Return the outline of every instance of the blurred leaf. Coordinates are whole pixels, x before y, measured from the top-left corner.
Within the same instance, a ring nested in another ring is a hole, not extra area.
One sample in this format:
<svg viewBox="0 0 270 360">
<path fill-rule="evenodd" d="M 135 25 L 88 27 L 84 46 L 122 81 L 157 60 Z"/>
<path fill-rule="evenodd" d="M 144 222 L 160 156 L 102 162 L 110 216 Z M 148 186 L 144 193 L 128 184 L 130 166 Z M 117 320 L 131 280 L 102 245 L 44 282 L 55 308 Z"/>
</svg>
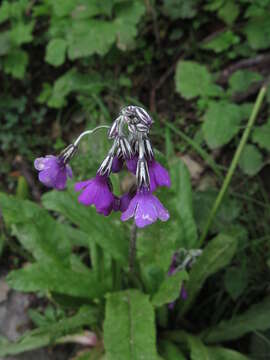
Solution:
<svg viewBox="0 0 270 360">
<path fill-rule="evenodd" d="M 225 51 L 229 49 L 230 47 L 239 43 L 240 42 L 240 38 L 230 30 L 226 30 L 219 34 L 202 46 L 205 49 L 212 50 L 216 52 L 216 53 L 220 53 Z"/>
<path fill-rule="evenodd" d="M 213 79 L 211 74 L 210 74 L 205 66 L 195 62 L 189 61 L 184 61 L 180 60 L 177 65 L 175 77 L 176 88 L 177 92 L 181 95 L 186 99 L 191 99 L 198 96 L 207 97 L 212 97 L 219 96 L 223 93 L 220 87 L 213 83 Z"/>
<path fill-rule="evenodd" d="M 83 19 L 76 21 L 72 22 L 70 30 L 67 35 L 68 51 L 68 56 L 70 60 L 74 60 L 83 57 L 89 56 L 94 54 L 105 55 L 108 51 L 114 42 L 116 37 L 116 31 L 115 26 L 111 23 L 106 21 L 100 20 L 95 20 Z"/>
<path fill-rule="evenodd" d="M 104 217 L 97 213 L 93 207 L 87 207 L 77 202 L 77 194 L 71 190 L 64 192 L 52 191 L 45 194 L 42 198 L 43 205 L 48 209 L 62 213 L 65 217 L 78 226 L 83 231 L 87 233 L 92 239 L 115 259 L 121 261 L 122 264 L 126 264 L 128 257 L 128 241 L 126 241 L 123 227 L 117 226 L 113 215 L 109 217 Z"/>
<path fill-rule="evenodd" d="M 178 18 L 184 19 L 188 18 L 188 19 L 192 18 L 196 15 L 197 11 L 196 6 L 198 2 L 197 0 L 192 0 L 188 1 L 184 0 L 165 0 L 164 3 L 163 8 L 163 12 L 173 20 L 180 19 Z"/>
<path fill-rule="evenodd" d="M 173 189 L 175 195 L 173 198 L 172 202 L 175 207 L 177 211 L 178 220 L 178 224 L 181 224 L 181 230 L 183 233 L 183 240 L 184 244 L 182 244 L 185 248 L 190 249 L 195 247 L 197 242 L 198 237 L 196 225 L 193 214 L 192 196 L 192 192 L 190 176 L 188 169 L 184 163 L 179 159 L 171 163 L 170 171 L 172 179 Z"/>
<path fill-rule="evenodd" d="M 156 348 L 154 310 L 147 296 L 136 290 L 128 290 L 107 295 L 106 312 L 104 326 L 104 344 L 106 352 L 106 358 L 109 360 L 125 360 L 129 359 L 138 360 L 143 358 L 148 359 L 157 359 Z"/>
<path fill-rule="evenodd" d="M 114 21 L 115 28 L 117 40 L 117 44 L 118 48 L 124 51 L 128 50 L 131 46 L 133 41 L 137 34 L 137 28 L 136 26 L 145 12 L 145 6 L 143 2 L 139 0 L 135 0 L 131 2 L 124 3 L 118 6 L 115 11 L 116 13 L 116 18 Z"/>
<path fill-rule="evenodd" d="M 21 199 L 27 199 L 29 196 L 29 189 L 28 184 L 25 178 L 26 177 L 20 176 L 19 175 L 18 182 L 16 190 L 16 196 Z"/>
<path fill-rule="evenodd" d="M 235 104 L 227 102 L 222 101 L 218 101 L 214 102 L 212 100 L 205 115 L 205 119 L 202 127 L 205 139 L 209 147 L 213 149 L 220 147 L 226 144 L 238 133 L 240 129 L 239 127 L 240 123 L 243 118 L 241 107 Z"/>
<path fill-rule="evenodd" d="M 22 23 L 24 22 L 19 22 L 11 28 L 10 33 L 10 39 L 13 44 L 17 46 L 19 46 L 23 44 L 31 42 L 33 38 L 32 32 L 34 27 L 34 22 L 32 22 L 28 24 Z"/>
<path fill-rule="evenodd" d="M 234 23 L 238 16 L 240 12 L 240 8 L 238 4 L 233 0 L 226 0 L 223 5 L 218 11 L 218 14 L 219 18 L 223 20 L 227 25 L 231 25 Z"/>
<path fill-rule="evenodd" d="M 262 155 L 255 145 L 247 144 L 244 148 L 240 158 L 239 161 L 239 165 L 242 171 L 246 174 L 250 176 L 254 176 L 255 175 L 260 171 L 263 166 L 263 160 Z"/>
<path fill-rule="evenodd" d="M 237 244 L 236 240 L 232 237 L 223 234 L 219 234 L 219 235 L 210 241 L 205 248 L 201 256 L 197 260 L 193 266 L 189 275 L 189 280 L 185 285 L 188 297 L 183 304 L 182 302 L 180 311 L 182 315 L 189 309 L 203 285 L 207 278 L 217 272 L 221 269 L 228 265 L 233 257 L 236 250 Z"/>
<path fill-rule="evenodd" d="M 249 358 L 242 354 L 236 351 L 229 349 L 228 349 L 221 347 L 208 347 L 209 359 L 210 360 L 249 360 Z"/>
<path fill-rule="evenodd" d="M 21 79 L 24 77 L 26 69 L 27 66 L 29 61 L 28 58 L 28 54 L 24 51 L 19 49 L 15 49 L 11 51 L 10 51 L 4 59 L 4 71 L 8 74 L 12 75 L 14 78 Z"/>
<path fill-rule="evenodd" d="M 253 142 L 257 143 L 259 146 L 269 151 L 270 151 L 270 140 L 269 142 L 270 136 L 270 119 L 268 119 L 267 123 L 259 127 L 256 127 L 253 131 L 252 138 Z"/>
<path fill-rule="evenodd" d="M 152 300 L 152 304 L 157 307 L 161 306 L 165 304 L 168 304 L 174 301 L 179 297 L 182 286 L 182 282 L 185 280 L 188 280 L 188 274 L 184 271 L 180 271 L 170 276 L 167 276 L 166 278 L 161 284 L 157 293 L 153 296 Z"/>
<path fill-rule="evenodd" d="M 0 33 L 0 56 L 7 55 L 10 50 L 10 33 L 9 31 L 5 31 Z"/>
<path fill-rule="evenodd" d="M 172 342 L 165 340 L 160 340 L 158 343 L 161 353 L 164 359 L 169 360 L 186 360 L 186 358 L 179 348 Z"/>
<path fill-rule="evenodd" d="M 244 29 L 244 33 L 246 34 L 248 42 L 251 48 L 256 50 L 261 49 L 266 49 L 269 47 L 270 43 L 270 19 L 268 15 L 266 13 L 266 16 L 253 19 L 249 21 L 248 22 Z"/>
<path fill-rule="evenodd" d="M 261 74 L 252 71 L 246 70 L 239 70 L 235 72 L 234 72 L 232 76 L 230 77 L 229 82 L 230 89 L 229 89 L 231 93 L 243 92 L 247 91 L 252 84 L 262 80 L 263 78 Z"/>
<path fill-rule="evenodd" d="M 108 285 L 103 281 L 102 283 L 98 282 L 94 273 L 89 270 L 88 273 L 79 271 L 75 273 L 74 269 L 67 268 L 62 265 L 50 262 L 52 263 L 38 263 L 26 266 L 25 268 L 19 270 L 15 270 L 9 273 L 7 279 L 9 285 L 16 290 L 26 292 L 44 291 L 43 292 L 51 291 L 62 294 L 89 299 L 97 298 L 103 296 L 108 289 Z"/>
<path fill-rule="evenodd" d="M 234 316 L 231 320 L 224 320 L 214 327 L 206 330 L 203 333 L 203 337 L 207 343 L 223 342 L 237 339 L 250 332 L 258 330 L 264 331 L 270 328 L 270 299 L 266 298 L 263 302 L 252 305 L 249 310 L 242 314 Z"/>
<path fill-rule="evenodd" d="M 248 270 L 245 266 L 241 265 L 238 267 L 231 267 L 226 270 L 224 281 L 226 290 L 229 294 L 233 300 L 236 300 L 243 292 L 246 288 L 248 284 Z"/>
<path fill-rule="evenodd" d="M 66 40 L 58 38 L 53 38 L 48 44 L 46 49 L 46 53 L 45 60 L 50 64 L 55 66 L 59 66 L 63 64 L 65 60 L 65 57 L 67 45 Z"/>
<path fill-rule="evenodd" d="M 25 334 L 16 342 L 0 342 L 0 356 L 4 356 L 13 355 L 28 351 L 49 345 L 52 341 L 54 342 L 60 337 L 67 334 L 67 333 L 71 333 L 85 325 L 92 325 L 96 320 L 96 314 L 92 307 L 83 306 L 76 315 L 60 320 L 56 323 L 45 326 L 39 329 L 34 330 L 30 331 Z"/>
</svg>

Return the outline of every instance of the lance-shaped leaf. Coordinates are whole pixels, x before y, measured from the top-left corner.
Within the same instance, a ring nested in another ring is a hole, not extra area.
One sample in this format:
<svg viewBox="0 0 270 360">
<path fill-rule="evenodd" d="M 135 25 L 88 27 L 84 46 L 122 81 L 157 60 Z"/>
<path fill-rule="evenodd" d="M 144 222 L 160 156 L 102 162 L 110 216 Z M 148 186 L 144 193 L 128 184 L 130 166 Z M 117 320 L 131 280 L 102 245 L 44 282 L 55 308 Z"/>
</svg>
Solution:
<svg viewBox="0 0 270 360">
<path fill-rule="evenodd" d="M 240 315 L 235 316 L 230 320 L 225 320 L 220 323 L 213 328 L 205 330 L 202 335 L 202 336 L 207 343 L 211 343 L 227 341 L 233 340 L 241 337 L 249 332 L 256 331 L 262 331 L 266 330 L 270 328 L 270 298 L 266 298 L 263 302 L 253 305 L 249 310 L 244 313 Z"/>
<path fill-rule="evenodd" d="M 127 290 L 120 292 L 108 295 L 106 306 L 106 312 L 104 326 L 104 344 L 106 352 L 106 359 L 109 360 L 137 360 L 142 359 L 157 360 L 156 348 L 154 310 L 149 300 L 148 296 L 136 290 Z"/>
<path fill-rule="evenodd" d="M 219 235 L 209 242 L 209 243 L 203 251 L 202 255 L 198 259 L 193 266 L 191 271 L 189 275 L 189 280 L 187 283 L 186 289 L 188 294 L 188 297 L 182 305 L 180 312 L 183 314 L 187 311 L 195 299 L 196 296 L 199 292 L 207 278 L 211 275 L 215 273 L 229 264 L 236 250 L 237 242 L 235 238 L 223 234 L 219 234 Z"/>
<path fill-rule="evenodd" d="M 152 303 L 155 306 L 162 306 L 162 305 L 170 303 L 174 301 L 179 297 L 181 288 L 182 287 L 182 283 L 184 280 L 188 280 L 188 275 L 185 271 L 181 271 L 167 277 L 161 284 L 157 293 L 153 296 Z"/>
</svg>

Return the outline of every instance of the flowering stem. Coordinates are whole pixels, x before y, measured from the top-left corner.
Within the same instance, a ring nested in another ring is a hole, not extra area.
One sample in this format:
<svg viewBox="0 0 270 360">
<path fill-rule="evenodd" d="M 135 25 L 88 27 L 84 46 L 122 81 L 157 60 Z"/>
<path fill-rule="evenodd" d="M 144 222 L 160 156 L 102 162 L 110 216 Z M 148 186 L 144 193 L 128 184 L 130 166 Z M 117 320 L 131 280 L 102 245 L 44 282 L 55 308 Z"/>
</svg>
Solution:
<svg viewBox="0 0 270 360">
<path fill-rule="evenodd" d="M 130 243 L 129 252 L 129 269 L 130 273 L 133 273 L 134 271 L 134 266 L 136 255 L 136 246 L 137 232 L 137 228 L 135 222 L 134 222 L 131 229 Z"/>
<path fill-rule="evenodd" d="M 74 145 L 75 146 L 77 146 L 81 140 L 85 135 L 92 134 L 99 130 L 100 129 L 105 128 L 109 129 L 111 127 L 109 126 L 105 125 L 101 125 L 91 130 L 88 130 L 80 134 L 78 138 L 75 140 Z"/>
<path fill-rule="evenodd" d="M 265 94 L 266 94 L 267 86 L 264 85 L 260 90 L 250 116 L 247 126 L 244 131 L 239 144 L 237 148 L 231 163 L 227 174 L 225 178 L 221 188 L 210 212 L 206 225 L 202 234 L 199 241 L 199 247 L 202 245 L 206 238 L 209 230 L 211 226 L 216 214 L 219 207 L 227 190 L 239 161 L 241 155 L 250 133 L 258 114 L 262 104 Z"/>
</svg>

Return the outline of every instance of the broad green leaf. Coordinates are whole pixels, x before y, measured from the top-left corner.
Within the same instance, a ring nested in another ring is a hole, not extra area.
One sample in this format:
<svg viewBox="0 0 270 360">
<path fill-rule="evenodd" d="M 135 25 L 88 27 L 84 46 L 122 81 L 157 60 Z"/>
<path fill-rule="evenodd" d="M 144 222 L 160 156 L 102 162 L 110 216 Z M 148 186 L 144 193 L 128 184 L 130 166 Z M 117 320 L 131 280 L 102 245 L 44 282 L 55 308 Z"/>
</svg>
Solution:
<svg viewBox="0 0 270 360">
<path fill-rule="evenodd" d="M 80 271 L 75 272 L 74 269 L 66 268 L 66 267 L 51 263 L 37 263 L 35 264 L 29 265 L 24 268 L 10 272 L 7 278 L 8 284 L 14 289 L 25 292 L 48 291 L 64 294 L 76 297 L 91 299 L 101 297 L 108 289 L 108 285 L 103 281 L 102 283 L 98 282 L 94 273 L 89 270 L 88 273 Z"/>
<path fill-rule="evenodd" d="M 48 209 L 59 212 L 65 216 L 69 220 L 78 226 L 82 231 L 88 233 L 92 240 L 100 246 L 114 258 L 125 264 L 127 263 L 128 255 L 128 236 L 126 239 L 123 227 L 117 226 L 116 223 L 115 216 L 111 215 L 110 217 L 104 217 L 97 213 L 94 207 L 87 207 L 78 203 L 77 198 L 78 195 L 72 189 L 64 192 L 60 192 L 52 191 L 45 194 L 42 198 L 43 205 Z"/>
<path fill-rule="evenodd" d="M 240 157 L 239 161 L 239 165 L 242 171 L 246 174 L 250 176 L 254 176 L 255 175 L 260 171 L 263 166 L 263 158 L 261 153 L 257 148 L 256 146 L 249 144 L 247 144 L 244 148 Z"/>
<path fill-rule="evenodd" d="M 104 343 L 107 360 L 138 360 L 142 359 L 157 360 L 156 348 L 154 310 L 147 296 L 137 290 L 127 290 L 125 291 L 109 294 L 107 297 L 105 318 L 104 327 Z"/>
<path fill-rule="evenodd" d="M 7 55 L 9 53 L 11 45 L 10 42 L 10 32 L 8 31 L 2 31 L 0 34 L 0 56 Z"/>
<path fill-rule="evenodd" d="M 190 349 L 191 355 L 191 360 L 210 360 L 208 349 L 198 337 L 193 336 L 189 335 L 191 336 L 187 336 L 187 339 L 188 345 Z"/>
<path fill-rule="evenodd" d="M 10 51 L 4 59 L 4 63 L 3 66 L 5 73 L 12 75 L 15 78 L 19 79 L 23 79 L 28 63 L 29 62 L 28 55 L 25 51 L 19 49 L 15 49 L 11 51 Z"/>
<path fill-rule="evenodd" d="M 52 6 L 54 14 L 59 17 L 63 17 L 69 15 L 74 8 L 76 1 L 72 0 L 60 0 L 56 1 L 52 0 L 48 0 L 48 1 Z"/>
<path fill-rule="evenodd" d="M 177 162 L 172 162 L 170 171 L 172 178 L 173 190 L 175 194 L 172 201 L 176 209 L 178 218 L 178 223 L 181 227 L 183 243 L 181 245 L 188 249 L 194 248 L 196 245 L 198 237 L 196 225 L 193 214 L 192 195 L 191 181 L 189 172 L 185 164 L 179 159 L 177 159 Z"/>
<path fill-rule="evenodd" d="M 189 275 L 189 280 L 185 286 L 188 294 L 188 298 L 182 304 L 180 312 L 182 314 L 186 313 L 192 304 L 207 278 L 217 272 L 224 267 L 229 264 L 234 255 L 236 250 L 237 244 L 236 240 L 232 237 L 223 234 L 219 234 L 207 244 L 201 256 L 197 260 L 193 266 Z"/>
<path fill-rule="evenodd" d="M 165 340 L 160 340 L 158 343 L 159 348 L 162 355 L 164 359 L 169 360 L 186 360 L 186 358 L 178 346 L 177 346 L 172 342 Z"/>
<path fill-rule="evenodd" d="M 65 60 L 65 57 L 67 45 L 66 40 L 58 38 L 53 38 L 48 44 L 46 49 L 46 53 L 45 60 L 50 64 L 55 66 L 59 66 L 63 64 Z"/>
<path fill-rule="evenodd" d="M 267 123 L 264 124 L 264 125 L 257 127 L 253 130 L 252 139 L 253 142 L 257 143 L 260 147 L 270 151 L 270 119 L 268 119 Z"/>
<path fill-rule="evenodd" d="M 240 38 L 234 33 L 230 30 L 227 30 L 219 34 L 202 46 L 205 49 L 212 50 L 216 52 L 216 53 L 220 53 L 225 51 L 229 49 L 230 47 L 239 43 L 240 42 Z"/>
<path fill-rule="evenodd" d="M 239 132 L 240 128 L 240 123 L 243 118 L 241 107 L 235 104 L 227 102 L 219 101 L 211 102 L 207 111 L 205 115 L 205 119 L 202 127 L 205 140 L 211 149 L 214 149 L 222 146 L 226 144 Z"/>
<path fill-rule="evenodd" d="M 0 357 L 4 356 L 13 355 L 28 351 L 51 344 L 52 340 L 55 343 L 60 336 L 66 335 L 80 329 L 85 325 L 91 325 L 96 322 L 96 314 L 93 308 L 87 307 L 86 306 L 81 308 L 77 314 L 69 318 L 65 318 L 49 325 L 36 330 L 30 331 L 25 334 L 16 342 L 0 342 Z"/>
<path fill-rule="evenodd" d="M 218 10 L 218 14 L 219 18 L 223 20 L 227 25 L 231 25 L 234 23 L 238 16 L 240 11 L 240 6 L 233 0 L 226 0 L 223 4 L 223 6 Z"/>
<path fill-rule="evenodd" d="M 32 253 L 36 260 L 46 262 L 68 263 L 71 249 L 68 233 L 65 229 L 64 226 L 58 223 L 50 216 L 48 212 L 43 209 L 36 204 L 30 201 L 21 199 L 1 193 L 0 198 L 1 209 L 3 214 L 4 220 L 7 225 L 12 227 L 14 234 L 25 248 Z"/>
<path fill-rule="evenodd" d="M 252 84 L 261 80 L 262 80 L 262 76 L 258 73 L 252 71 L 246 70 L 238 70 L 231 76 L 229 80 L 229 84 L 230 88 L 229 89 L 230 93 L 244 92 L 248 90 L 248 89 Z"/>
<path fill-rule="evenodd" d="M 24 24 L 23 22 L 20 22 L 11 28 L 10 33 L 10 39 L 13 44 L 17 46 L 19 46 L 23 44 L 31 42 L 33 38 L 32 32 L 34 27 L 34 22 L 32 22 L 28 24 Z"/>
<path fill-rule="evenodd" d="M 221 88 L 215 84 L 214 84 L 212 76 L 208 71 L 205 66 L 195 62 L 189 61 L 184 61 L 180 60 L 177 65 L 175 77 L 176 89 L 178 93 L 187 99 L 191 99 L 198 96 L 206 97 L 211 97 L 220 96 L 222 92 Z"/>
<path fill-rule="evenodd" d="M 192 18 L 196 15 L 197 11 L 196 6 L 198 2 L 197 0 L 188 0 L 190 1 L 182 0 L 165 0 L 164 3 L 163 8 L 163 12 L 173 20 L 180 19 L 178 18 L 184 19 L 188 19 Z"/>
<path fill-rule="evenodd" d="M 166 304 L 170 303 L 174 301 L 179 297 L 182 285 L 183 280 L 188 280 L 188 274 L 184 271 L 180 271 L 168 277 L 161 283 L 161 284 L 157 293 L 153 296 L 152 300 L 152 304 L 157 307 Z"/>
<path fill-rule="evenodd" d="M 70 60 L 74 60 L 83 57 L 89 56 L 94 54 L 105 55 L 108 51 L 114 42 L 116 38 L 116 29 L 113 23 L 101 20 L 95 20 L 83 19 L 76 21 L 72 22 L 71 28 L 67 35 L 68 51 L 68 56 Z"/>
<path fill-rule="evenodd" d="M 237 267 L 232 267 L 227 269 L 225 275 L 224 282 L 226 290 L 229 294 L 233 300 L 236 300 L 243 292 L 246 288 L 248 284 L 248 271 L 247 267 L 242 265 L 243 266 Z"/>
<path fill-rule="evenodd" d="M 139 0 L 135 0 L 131 2 L 124 3 L 118 6 L 115 11 L 116 13 L 116 17 L 113 24 L 114 24 L 116 33 L 117 41 L 117 45 L 119 49 L 125 51 L 130 48 L 137 34 L 137 25 L 141 18 L 145 12 L 145 7 L 144 3 Z"/>
<path fill-rule="evenodd" d="M 261 49 L 266 49 L 269 47 L 270 43 L 270 19 L 266 12 L 265 17 L 260 17 L 253 19 L 249 21 L 248 22 L 244 29 L 244 33 L 246 34 L 248 42 L 251 48 L 256 50 Z"/>
<path fill-rule="evenodd" d="M 263 302 L 254 305 L 248 310 L 242 314 L 235 316 L 229 320 L 224 320 L 214 327 L 209 329 L 205 330 L 202 335 L 203 339 L 208 343 L 212 343 L 229 341 L 237 339 L 250 332 L 257 331 L 262 331 L 266 330 L 270 328 L 270 298 L 266 298 Z"/>
<path fill-rule="evenodd" d="M 0 10 L 0 24 L 4 22 L 9 19 L 11 11 L 11 4 L 7 1 L 4 0 L 1 5 Z"/>
</svg>

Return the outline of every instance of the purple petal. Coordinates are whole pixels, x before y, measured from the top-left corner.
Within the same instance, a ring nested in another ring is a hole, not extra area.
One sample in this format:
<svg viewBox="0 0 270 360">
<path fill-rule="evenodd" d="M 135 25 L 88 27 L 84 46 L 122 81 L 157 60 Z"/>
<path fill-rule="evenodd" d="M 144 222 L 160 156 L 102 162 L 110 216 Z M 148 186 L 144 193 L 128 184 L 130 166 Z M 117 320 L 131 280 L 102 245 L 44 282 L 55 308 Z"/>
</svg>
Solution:
<svg viewBox="0 0 270 360">
<path fill-rule="evenodd" d="M 75 183 L 74 188 L 74 189 L 76 192 L 80 191 L 88 186 L 93 180 L 94 179 L 90 179 L 90 180 L 83 181 Z"/>
<path fill-rule="evenodd" d="M 159 186 L 164 186 L 169 187 L 171 186 L 171 182 L 169 174 L 167 170 L 160 164 L 156 161 L 154 160 L 149 164 L 150 184 L 150 191 L 153 192 Z"/>
<path fill-rule="evenodd" d="M 67 180 L 67 174 L 66 169 L 61 169 L 57 174 L 54 181 L 54 188 L 55 188 L 59 190 L 63 190 L 65 188 Z"/>
<path fill-rule="evenodd" d="M 66 172 L 68 177 L 71 178 L 72 178 L 73 175 L 71 167 L 68 165 L 66 165 Z"/>
<path fill-rule="evenodd" d="M 128 206 L 127 210 L 122 213 L 121 218 L 122 221 L 125 221 L 133 217 L 135 213 L 137 206 L 137 200 L 136 195 L 130 202 L 129 206 Z"/>
<path fill-rule="evenodd" d="M 135 156 L 134 157 L 130 159 L 126 159 L 125 162 L 126 160 L 126 165 L 128 169 L 131 173 L 136 174 L 136 170 L 137 166 L 138 158 L 139 157 Z"/>
<path fill-rule="evenodd" d="M 123 159 L 119 159 L 118 156 L 115 156 L 113 160 L 111 170 L 113 173 L 117 173 L 122 170 L 123 164 Z"/>
<path fill-rule="evenodd" d="M 157 211 L 155 207 L 155 206 L 151 200 L 151 195 L 141 195 L 142 197 L 140 201 L 136 210 L 135 219 L 136 225 L 141 228 L 142 228 L 149 225 L 153 223 L 157 220 Z"/>
<path fill-rule="evenodd" d="M 152 200 L 155 205 L 156 211 L 157 209 L 158 218 L 162 221 L 164 222 L 168 220 L 170 216 L 168 210 L 164 207 L 156 196 L 152 195 Z"/>
<path fill-rule="evenodd" d="M 57 163 L 57 157 L 56 157 L 52 155 L 47 155 L 46 157 L 42 157 L 35 159 L 34 164 L 35 169 L 39 171 L 45 170 L 50 168 L 53 164 Z"/>
</svg>

